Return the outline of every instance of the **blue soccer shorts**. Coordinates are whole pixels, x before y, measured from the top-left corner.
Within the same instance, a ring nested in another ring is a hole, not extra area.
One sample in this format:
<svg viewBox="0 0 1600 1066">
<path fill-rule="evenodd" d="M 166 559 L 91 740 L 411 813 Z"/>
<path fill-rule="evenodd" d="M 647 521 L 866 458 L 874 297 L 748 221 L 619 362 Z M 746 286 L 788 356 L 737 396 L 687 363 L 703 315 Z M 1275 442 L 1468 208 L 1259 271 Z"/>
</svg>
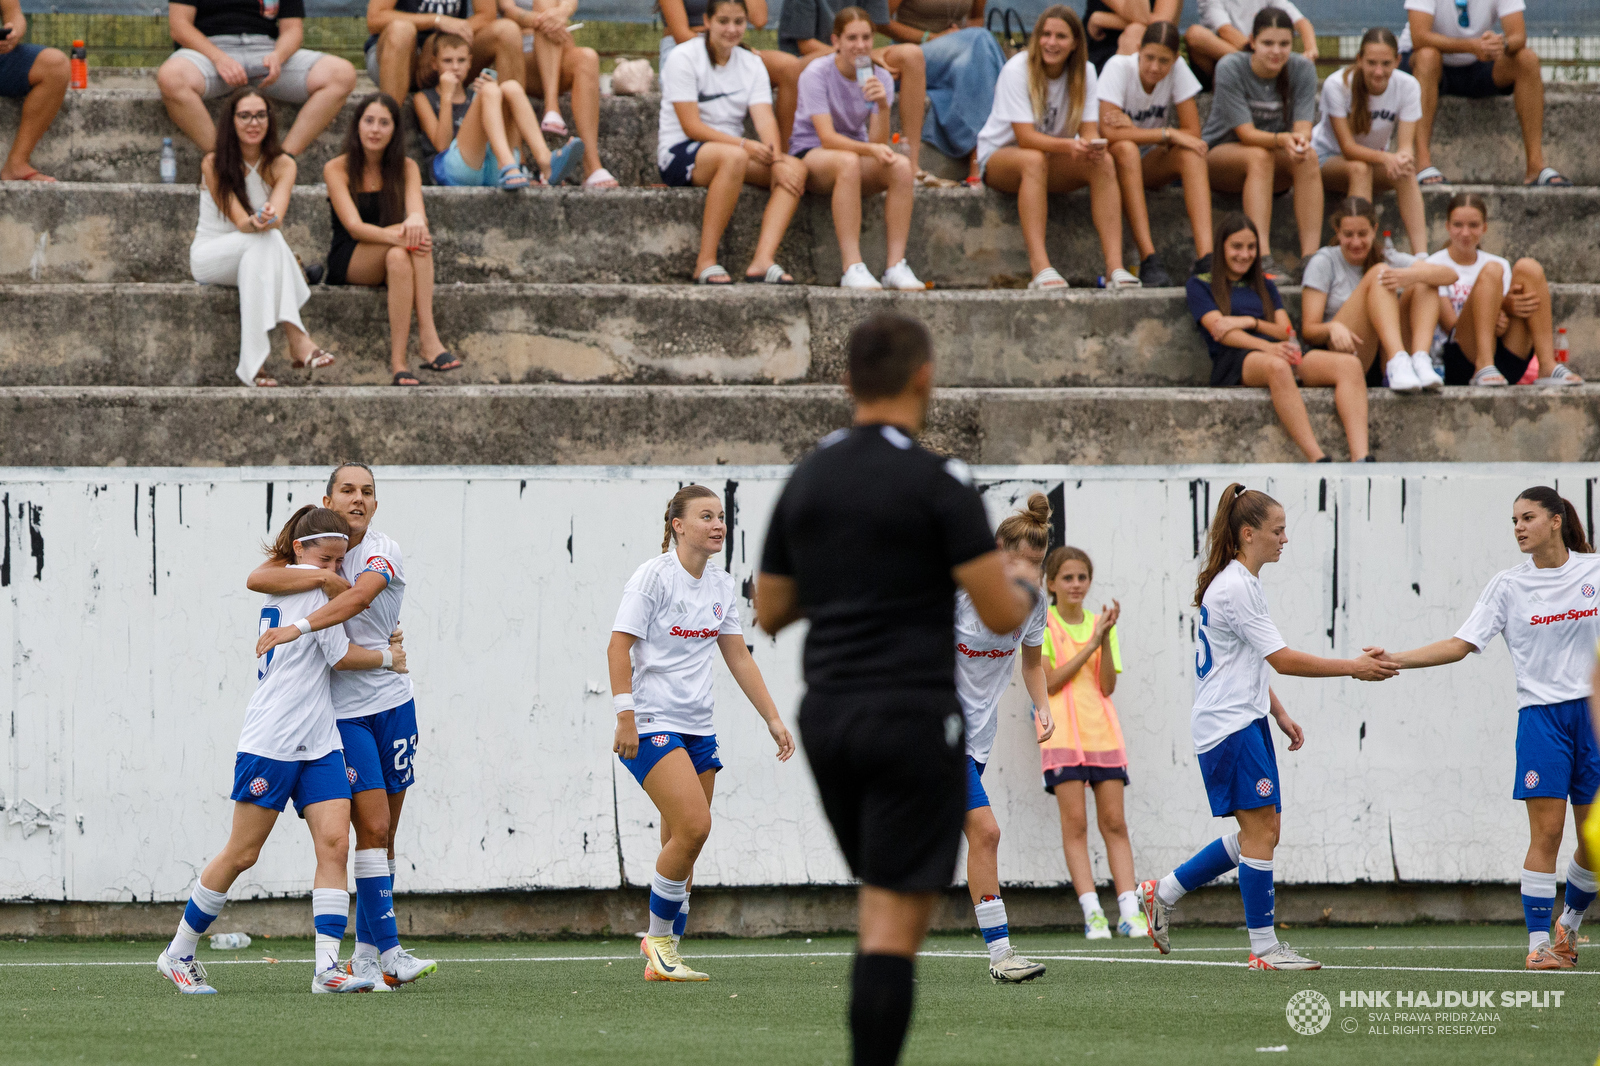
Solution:
<svg viewBox="0 0 1600 1066">
<path fill-rule="evenodd" d="M 1600 788 L 1600 749 L 1592 728 L 1588 700 L 1580 699 L 1552 705 L 1535 705 L 1522 708 L 1519 712 L 1516 740 L 1516 776 L 1513 797 L 1518 800 L 1538 797 L 1565 798 L 1575 805 L 1591 804 Z"/>
<path fill-rule="evenodd" d="M 235 783 L 230 799 L 282 812 L 291 798 L 299 812 L 316 803 L 334 799 L 350 800 L 351 790 L 342 753 L 336 749 L 316 760 L 304 761 L 277 760 L 242 752 L 236 754 Z"/>
<path fill-rule="evenodd" d="M 618 758 L 642 786 L 649 773 L 662 758 L 672 751 L 681 748 L 687 752 L 697 775 L 710 770 L 720 770 L 723 766 L 719 757 L 720 752 L 715 734 L 705 736 L 670 732 L 657 732 L 640 736 L 638 754 L 632 759 Z"/>
<path fill-rule="evenodd" d="M 977 762 L 971 755 L 966 755 L 966 782 L 967 792 L 965 809 L 969 811 L 983 807 L 992 806 L 982 783 L 982 776 L 986 768 L 986 764 Z"/>
<path fill-rule="evenodd" d="M 392 795 L 404 792 L 414 784 L 414 757 L 418 741 L 415 702 L 411 700 L 395 708 L 358 718 L 342 719 L 337 722 L 343 745 L 352 793 L 381 789 Z"/>
<path fill-rule="evenodd" d="M 1213 817 L 1229 817 L 1236 811 L 1272 806 L 1281 813 L 1282 808 L 1277 763 L 1267 715 L 1263 716 L 1225 738 L 1221 743 L 1198 756 Z"/>
</svg>

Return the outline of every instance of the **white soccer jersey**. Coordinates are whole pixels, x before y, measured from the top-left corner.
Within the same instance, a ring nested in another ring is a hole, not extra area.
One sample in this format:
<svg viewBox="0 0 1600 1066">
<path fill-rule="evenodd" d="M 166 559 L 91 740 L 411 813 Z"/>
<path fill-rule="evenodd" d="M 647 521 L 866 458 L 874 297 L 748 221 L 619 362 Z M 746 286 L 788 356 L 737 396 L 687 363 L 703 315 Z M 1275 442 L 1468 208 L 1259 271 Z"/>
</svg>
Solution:
<svg viewBox="0 0 1600 1066">
<path fill-rule="evenodd" d="M 1019 646 L 1038 647 L 1044 642 L 1048 602 L 1042 595 L 1028 619 L 1018 628 L 1007 634 L 996 634 L 983 624 L 965 589 L 957 589 L 955 610 L 956 666 L 956 693 L 965 717 L 967 754 L 980 764 L 988 763 L 997 731 L 999 702 L 1011 679 Z"/>
<path fill-rule="evenodd" d="M 1197 680 L 1191 726 L 1197 753 L 1204 753 L 1229 736 L 1270 712 L 1270 667 L 1265 658 L 1287 646 L 1270 617 L 1261 581 L 1235 559 L 1210 583 L 1203 598 L 1196 635 L 1195 665 Z"/>
<path fill-rule="evenodd" d="M 1536 569 L 1531 559 L 1496 575 L 1486 587 L 1468 619 L 1455 635 L 1481 652 L 1494 637 L 1503 634 L 1514 664 L 1519 707 L 1555 704 L 1590 696 L 1596 644 L 1600 636 L 1600 555 L 1573 553 L 1562 567 Z"/>
<path fill-rule="evenodd" d="M 333 666 L 346 655 L 349 643 L 341 627 L 330 627 L 274 648 L 257 661 L 258 687 L 249 702 L 239 742 L 238 751 L 282 761 L 312 761 L 343 747 L 335 722 L 329 679 Z M 261 609 L 259 633 L 305 618 L 329 601 L 321 588 L 285 596 L 269 596 Z"/>
<path fill-rule="evenodd" d="M 631 650 L 635 719 L 639 733 L 670 732 L 702 736 L 713 735 L 713 662 L 718 636 L 742 633 L 736 601 L 738 592 L 732 575 L 710 560 L 698 581 L 684 569 L 675 550 L 669 550 L 639 566 L 626 585 L 612 630 L 639 638 Z"/>
<path fill-rule="evenodd" d="M 350 642 L 367 649 L 382 651 L 388 647 L 390 635 L 398 625 L 406 584 L 403 556 L 397 542 L 370 527 L 360 542 L 350 546 L 341 564 L 341 575 L 353 584 L 361 573 L 375 573 L 386 579 L 386 585 L 367 609 L 344 623 L 344 631 Z M 412 699 L 413 689 L 409 675 L 385 670 L 336 672 L 331 682 L 336 718 L 347 719 L 379 713 L 402 705 Z"/>
</svg>

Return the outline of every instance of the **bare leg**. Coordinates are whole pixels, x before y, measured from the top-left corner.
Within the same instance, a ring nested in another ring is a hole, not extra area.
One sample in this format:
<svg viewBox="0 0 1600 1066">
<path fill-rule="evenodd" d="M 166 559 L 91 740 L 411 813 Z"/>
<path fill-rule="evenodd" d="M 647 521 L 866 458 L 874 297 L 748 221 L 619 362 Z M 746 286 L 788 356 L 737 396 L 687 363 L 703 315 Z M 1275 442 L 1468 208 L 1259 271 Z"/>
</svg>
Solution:
<svg viewBox="0 0 1600 1066">
<path fill-rule="evenodd" d="M 1285 431 L 1308 459 L 1314 462 L 1321 459 L 1324 454 L 1313 433 L 1300 391 L 1289 364 L 1277 357 L 1259 352 L 1251 352 L 1242 365 L 1242 384 L 1248 387 L 1265 387 L 1269 389 L 1276 414 Z"/>
<path fill-rule="evenodd" d="M 24 177 L 32 171 L 30 159 L 32 152 L 56 116 L 64 99 L 70 76 L 70 64 L 65 54 L 54 48 L 47 48 L 36 56 L 29 72 L 29 90 L 22 104 L 19 123 L 4 165 L 0 169 L 0 179 L 12 179 Z M 194 100 L 204 115 L 205 109 L 195 93 Z M 198 76 L 198 71 L 184 60 L 184 64 Z M 209 113 L 205 124 L 210 125 Z"/>
<path fill-rule="evenodd" d="M 1532 181 L 1545 166 L 1542 150 L 1542 132 L 1544 105 L 1544 93 L 1540 60 L 1530 47 L 1525 47 L 1514 56 L 1503 55 L 1494 65 L 1492 76 L 1497 86 L 1514 83 L 1513 101 L 1522 130 L 1526 160 L 1525 180 Z"/>
<path fill-rule="evenodd" d="M 1540 377 L 1549 378 L 1554 368 L 1554 338 L 1552 304 L 1548 285 L 1542 265 L 1533 258 L 1521 258 L 1512 265 L 1512 291 L 1531 292 L 1539 297 L 1538 307 L 1525 319 L 1512 318 L 1511 325 L 1513 330 L 1520 323 L 1525 329 L 1538 360 Z M 1511 330 L 1507 330 L 1507 346 L 1521 354 L 1526 348 L 1515 342 L 1521 338 L 1511 338 Z"/>
<path fill-rule="evenodd" d="M 1105 846 L 1116 892 L 1120 895 L 1133 890 L 1137 884 L 1134 878 L 1134 864 L 1124 811 L 1124 783 L 1119 780 L 1107 780 L 1093 783 L 1098 826 Z"/>
<path fill-rule="evenodd" d="M 392 849 L 392 840 L 390 810 L 386 792 L 382 788 L 364 790 L 353 795 L 352 800 L 351 822 L 355 830 L 356 848 L 363 851 L 377 848 Z"/>
<path fill-rule="evenodd" d="M 1112 144 L 1109 150 L 1115 164 L 1120 191 L 1123 213 L 1131 228 L 1141 261 L 1154 253 L 1145 195 L 1145 176 L 1138 144 L 1126 141 L 1117 141 Z"/>
<path fill-rule="evenodd" d="M 499 18 L 474 34 L 472 40 L 472 66 L 469 76 L 469 84 L 483 68 L 492 67 L 496 70 L 497 80 L 502 84 L 508 81 L 525 82 L 525 71 L 522 47 L 522 28 L 510 19 Z"/>
<path fill-rule="evenodd" d="M 1078 897 L 1095 890 L 1087 840 L 1086 785 L 1077 781 L 1066 781 L 1056 786 L 1055 794 L 1060 815 L 1063 850 L 1074 892 Z"/>
<path fill-rule="evenodd" d="M 881 191 L 886 193 L 885 212 L 887 255 L 886 269 L 905 258 L 913 208 L 915 180 L 913 167 L 907 157 L 897 155 L 893 164 L 887 167 L 878 161 L 859 156 L 861 173 L 861 191 L 863 196 L 872 196 Z"/>
<path fill-rule="evenodd" d="M 1047 158 L 1044 152 L 1010 146 L 997 150 L 990 156 L 985 171 L 985 182 L 998 191 L 1016 194 L 1022 232 L 1027 250 L 1031 275 L 1036 275 L 1051 266 L 1044 246 L 1047 215 Z"/>
<path fill-rule="evenodd" d="M 1337 192 L 1345 192 L 1348 196 L 1364 198 L 1373 202 L 1373 167 L 1366 162 L 1348 159 L 1342 156 L 1334 156 L 1322 168 L 1323 183 L 1327 189 Z"/>
<path fill-rule="evenodd" d="M 709 797 L 686 752 L 678 749 L 671 752 L 653 767 L 644 782 L 644 789 L 662 815 L 664 843 L 655 868 L 665 879 L 676 881 L 687 880 L 692 876 L 694 863 L 708 838 L 711 827 Z"/>
<path fill-rule="evenodd" d="M 921 136 L 926 106 L 926 65 L 921 46 L 906 43 L 889 46 L 876 54 L 875 58 L 894 74 L 900 83 L 896 103 L 900 112 L 902 139 L 914 173 L 919 167 Z"/>
<path fill-rule="evenodd" d="M 1482 269 L 1460 313 L 1453 336 L 1464 353 L 1473 363 L 1476 371 L 1492 365 L 1496 347 L 1495 327 L 1501 304 L 1504 284 L 1502 270 L 1498 263 L 1489 262 Z"/>
<path fill-rule="evenodd" d="M 539 127 L 540 120 L 522 85 L 516 82 L 508 82 L 498 87 L 503 100 L 504 116 L 510 119 L 521 140 L 528 148 L 542 176 L 547 180 L 551 173 L 551 153 Z"/>
<path fill-rule="evenodd" d="M 1431 352 L 1435 330 L 1438 326 L 1440 303 L 1436 287 L 1413 285 L 1408 288 L 1402 297 L 1401 304 L 1402 312 L 1410 327 L 1412 342 L 1410 351 Z"/>
<path fill-rule="evenodd" d="M 157 73 L 157 81 L 167 113 L 173 122 L 204 153 L 213 151 L 215 139 L 215 127 L 202 95 L 205 88 L 205 79 L 198 68 L 186 58 L 174 55 L 162 63 Z M 12 161 L 8 158 L 6 166 L 10 168 Z"/>
<path fill-rule="evenodd" d="M 298 156 L 327 128 L 339 113 L 356 84 L 356 70 L 349 61 L 340 57 L 329 55 L 317 61 L 307 74 L 308 99 L 301 107 L 292 126 L 283 138 L 283 149 L 289 155 Z"/>
<path fill-rule="evenodd" d="M 1301 368 L 1301 381 L 1309 387 L 1333 385 L 1336 409 L 1346 432 L 1351 461 L 1360 461 L 1369 454 L 1368 423 L 1368 398 L 1364 369 L 1355 355 L 1319 350 L 1305 352 Z"/>
<path fill-rule="evenodd" d="M 379 89 L 398 101 L 404 101 L 411 88 L 417 49 L 417 29 L 409 22 L 397 20 L 388 25 L 379 36 L 377 47 L 379 74 Z"/>
<path fill-rule="evenodd" d="M 1525 868 L 1536 872 L 1555 873 L 1557 868 L 1557 858 L 1565 827 L 1567 803 L 1565 799 L 1553 797 L 1530 797 L 1525 802 L 1530 828 L 1530 842 L 1524 863 Z"/>
<path fill-rule="evenodd" d="M 997 896 L 1001 893 L 998 877 L 998 849 L 1001 833 L 991 807 L 986 806 L 967 811 L 964 827 L 968 847 L 967 862 L 967 875 L 969 895 L 974 904 L 980 903 L 984 895 Z"/>
<path fill-rule="evenodd" d="M 1417 168 L 1419 172 L 1431 166 L 1431 134 L 1438 107 L 1439 89 L 1443 66 L 1441 54 L 1436 49 L 1423 47 L 1413 51 L 1411 59 L 1412 74 L 1420 82 L 1421 98 L 1421 114 L 1416 129 L 1415 147 Z"/>
<path fill-rule="evenodd" d="M 561 56 L 562 86 L 570 90 L 575 133 L 583 141 L 584 149 L 583 169 L 585 178 L 602 167 L 599 151 L 599 123 L 600 101 L 599 56 L 593 48 L 571 46 L 563 49 Z M 545 102 L 546 109 L 557 109 L 558 105 L 548 96 Z"/>
<path fill-rule="evenodd" d="M 434 261 L 428 252 L 418 251 L 409 253 L 414 289 L 414 307 L 418 328 L 419 352 L 423 361 L 430 361 L 446 350 L 437 330 L 434 317 L 433 299 L 435 270 Z"/>
<path fill-rule="evenodd" d="M 1207 74 L 1213 73 L 1217 61 L 1224 56 L 1238 50 L 1208 28 L 1198 23 L 1189 27 L 1185 34 L 1191 64 Z"/>
<path fill-rule="evenodd" d="M 332 799 L 308 805 L 303 812 L 314 845 L 316 857 L 315 888 L 348 889 L 348 853 L 351 817 L 351 801 L 347 799 Z"/>
<path fill-rule="evenodd" d="M 786 147 L 789 143 L 797 108 L 798 78 L 807 63 L 807 59 L 790 55 L 781 51 L 764 50 L 757 53 L 763 62 L 775 91 L 774 106 L 782 141 Z"/>
<path fill-rule="evenodd" d="M 1259 234 L 1260 254 L 1264 257 L 1271 254 L 1270 239 L 1271 213 L 1276 163 L 1272 152 L 1262 148 L 1250 147 L 1235 143 L 1223 143 L 1209 150 L 1207 160 L 1211 187 L 1216 190 L 1242 193 L 1243 212 L 1256 226 Z"/>
<path fill-rule="evenodd" d="M 368 286 L 387 285 L 387 301 L 391 346 L 391 372 L 406 371 L 413 298 L 413 283 L 410 254 L 403 247 L 362 242 L 352 253 L 346 275 L 348 284 Z"/>
<path fill-rule="evenodd" d="M 1293 201 L 1302 258 L 1309 258 L 1320 246 L 1324 195 L 1320 170 L 1315 153 L 1310 151 L 1298 162 L 1286 150 L 1280 149 L 1275 152 L 1277 177 L 1280 183 L 1285 178 L 1293 184 Z"/>
<path fill-rule="evenodd" d="M 860 250 L 861 204 L 861 157 L 855 153 L 818 148 L 808 153 L 803 161 L 807 169 L 807 191 L 815 193 L 831 193 L 831 210 L 843 269 L 847 272 L 852 265 L 863 261 Z"/>
<path fill-rule="evenodd" d="M 259 858 L 259 853 L 277 819 L 278 812 L 271 809 L 236 801 L 229 840 L 223 848 L 203 869 L 198 880 L 201 885 L 213 891 L 226 892 L 239 875 L 251 868 Z"/>
<path fill-rule="evenodd" d="M 1241 857 L 1271 860 L 1280 835 L 1281 817 L 1273 806 L 1234 811 L 1234 815 L 1239 825 L 1239 842 Z"/>
<path fill-rule="evenodd" d="M 502 169 L 513 164 L 514 157 L 507 139 L 502 88 L 499 84 L 487 83 L 476 93 L 457 133 L 457 146 L 463 160 L 470 168 L 482 166 L 485 147 L 494 154 L 496 165 Z"/>
<path fill-rule="evenodd" d="M 533 66 L 528 66 L 526 61 L 527 53 L 524 54 L 525 71 L 536 70 L 539 93 L 542 97 L 546 110 L 558 111 L 564 47 L 562 43 L 535 32 L 533 38 Z M 540 14 L 556 6 L 555 0 L 533 0 L 533 13 Z"/>
<path fill-rule="evenodd" d="M 701 243 L 694 271 L 697 279 L 700 273 L 717 262 L 717 252 L 720 241 L 737 203 L 743 184 L 749 156 L 740 147 L 707 142 L 697 152 L 692 178 L 693 185 L 708 189 L 703 212 Z"/>
<path fill-rule="evenodd" d="M 771 190 L 764 213 L 755 253 L 747 269 L 747 275 L 762 275 L 774 264 L 779 246 L 799 203 L 799 197 L 783 188 L 782 183 L 773 179 L 780 178 L 790 182 L 793 186 L 802 187 L 806 177 L 804 162 L 790 157 L 776 167 L 750 162 L 744 170 L 746 183 Z"/>
</svg>

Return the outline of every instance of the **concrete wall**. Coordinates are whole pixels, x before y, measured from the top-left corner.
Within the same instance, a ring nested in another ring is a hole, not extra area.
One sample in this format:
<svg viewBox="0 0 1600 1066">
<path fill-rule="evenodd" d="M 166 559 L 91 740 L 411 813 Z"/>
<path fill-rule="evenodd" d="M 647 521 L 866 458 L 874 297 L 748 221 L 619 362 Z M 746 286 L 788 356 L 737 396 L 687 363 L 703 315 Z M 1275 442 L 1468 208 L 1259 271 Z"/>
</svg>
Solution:
<svg viewBox="0 0 1600 1066">
<path fill-rule="evenodd" d="M 164 470 L 0 471 L 4 532 L 0 645 L 10 649 L 0 690 L 1 897 L 114 902 L 176 900 L 225 834 L 234 742 L 251 687 L 257 599 L 242 588 L 258 544 L 298 505 L 318 497 L 322 469 Z M 421 713 L 419 775 L 400 828 L 401 884 L 410 892 L 607 888 L 644 883 L 657 849 L 654 808 L 612 757 L 603 649 L 619 590 L 631 570 L 658 550 L 661 501 L 688 478 L 708 481 L 734 503 L 728 562 L 737 579 L 753 573 L 783 469 L 727 466 L 704 469 L 381 469 L 379 525 L 405 545 L 411 586 L 404 618 Z M 1133 768 L 1128 810 L 1140 873 L 1160 873 L 1222 828 L 1208 815 L 1189 739 L 1193 570 L 1211 500 L 1235 477 L 1276 494 L 1291 516 L 1287 561 L 1264 574 L 1275 617 L 1293 647 L 1340 656 L 1371 642 L 1406 647 L 1453 632 L 1491 574 L 1520 560 L 1503 525 L 1504 507 L 1527 484 L 1552 481 L 1589 513 L 1600 466 L 1386 467 L 1375 472 L 1294 467 L 980 469 L 992 519 L 1034 488 L 1058 493 L 1068 541 L 1090 550 L 1098 566 L 1092 602 L 1120 599 L 1125 673 L 1116 694 Z M 1511 881 L 1524 850 L 1524 815 L 1510 799 L 1515 683 L 1501 645 L 1457 667 L 1382 685 L 1280 678 L 1276 690 L 1309 735 L 1305 750 L 1280 754 L 1287 810 L 1278 874 L 1285 883 Z M 719 669 L 719 737 L 727 769 L 718 783 L 716 828 L 696 873 L 701 886 L 836 884 L 846 878 L 801 760 L 779 766 L 759 720 Z M 1003 704 L 999 739 L 986 781 L 1003 828 L 1002 867 L 1010 883 L 1054 886 L 1064 880 L 1055 807 L 1041 789 L 1027 706 L 1015 684 Z M 304 892 L 310 881 L 306 843 L 291 817 L 235 891 L 242 897 Z M 773 642 L 752 637 L 756 657 L 786 717 L 797 706 L 799 631 Z"/>
</svg>

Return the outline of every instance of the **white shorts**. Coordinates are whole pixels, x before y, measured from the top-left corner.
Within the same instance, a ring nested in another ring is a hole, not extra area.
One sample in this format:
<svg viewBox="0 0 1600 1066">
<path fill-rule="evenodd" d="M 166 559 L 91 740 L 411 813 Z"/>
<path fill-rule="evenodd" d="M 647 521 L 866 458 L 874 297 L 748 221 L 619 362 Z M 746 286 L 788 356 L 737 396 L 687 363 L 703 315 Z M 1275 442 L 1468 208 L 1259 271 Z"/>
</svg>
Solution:
<svg viewBox="0 0 1600 1066">
<path fill-rule="evenodd" d="M 298 49 L 282 65 L 279 78 L 269 86 L 259 84 L 268 74 L 263 60 L 276 48 L 276 41 L 264 35 L 213 35 L 208 40 L 221 51 L 244 67 L 250 81 L 264 97 L 292 104 L 302 104 L 310 97 L 307 81 L 311 68 L 327 54 L 309 49 Z M 190 62 L 203 74 L 206 84 L 203 96 L 208 99 L 223 95 L 233 88 L 224 81 L 210 59 L 199 51 L 183 48 L 173 53 L 174 58 L 180 57 Z"/>
</svg>

